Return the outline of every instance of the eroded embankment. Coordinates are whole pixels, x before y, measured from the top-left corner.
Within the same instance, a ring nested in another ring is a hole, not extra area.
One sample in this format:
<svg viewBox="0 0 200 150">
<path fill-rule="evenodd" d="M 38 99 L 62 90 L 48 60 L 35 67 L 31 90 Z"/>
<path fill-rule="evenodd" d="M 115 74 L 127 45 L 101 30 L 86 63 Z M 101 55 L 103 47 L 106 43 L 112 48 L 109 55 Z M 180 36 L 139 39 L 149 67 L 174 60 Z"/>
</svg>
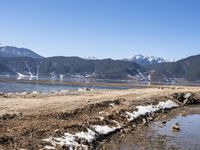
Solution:
<svg viewBox="0 0 200 150">
<path fill-rule="evenodd" d="M 137 124 L 148 124 L 149 121 L 153 121 L 156 116 L 171 109 L 191 104 L 199 104 L 199 101 L 195 94 L 189 93 L 175 93 L 168 97 L 160 97 L 156 99 L 143 99 L 143 101 L 136 101 L 127 103 L 125 99 L 110 100 L 98 103 L 90 104 L 84 107 L 73 110 L 69 112 L 64 112 L 52 113 L 51 110 L 49 114 L 27 115 L 23 116 L 23 114 L 5 114 L 0 117 L 0 129 L 1 133 L 0 140 L 0 149 L 20 149 L 18 148 L 30 149 L 100 149 L 101 142 L 108 138 L 117 132 L 126 132 L 132 128 L 137 128 Z"/>
</svg>

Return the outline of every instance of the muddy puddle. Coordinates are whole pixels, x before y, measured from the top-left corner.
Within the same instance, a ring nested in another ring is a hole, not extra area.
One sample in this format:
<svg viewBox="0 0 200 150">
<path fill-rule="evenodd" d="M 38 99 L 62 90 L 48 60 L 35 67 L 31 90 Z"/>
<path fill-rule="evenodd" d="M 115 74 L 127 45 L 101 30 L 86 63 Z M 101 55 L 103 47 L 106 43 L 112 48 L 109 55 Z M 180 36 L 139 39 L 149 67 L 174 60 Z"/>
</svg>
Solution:
<svg viewBox="0 0 200 150">
<path fill-rule="evenodd" d="M 183 116 L 177 116 L 169 121 L 166 122 L 166 124 L 161 122 L 156 122 L 152 124 L 150 128 L 154 131 L 154 133 L 155 139 L 160 137 L 161 136 L 165 136 L 166 138 L 166 146 L 169 147 L 173 147 L 177 146 L 177 148 L 182 149 L 200 149 L 200 115 L 198 114 L 189 114 L 191 115 Z M 172 128 L 177 122 L 180 129 L 181 130 L 177 130 Z"/>
<path fill-rule="evenodd" d="M 142 125 L 138 125 L 134 130 L 124 134 L 120 133 L 117 134 L 107 141 L 109 143 L 104 143 L 101 149 L 118 150 L 162 150 L 160 149 L 169 150 L 200 150 L 200 109 L 199 105 L 194 107 L 190 107 L 182 108 L 179 110 L 174 110 L 170 112 L 169 111 L 167 115 L 163 115 L 159 118 L 155 119 L 156 120 L 151 122 L 146 126 Z M 175 124 L 178 124 L 179 130 L 172 129 Z M 182 115 L 182 112 L 186 112 L 187 114 Z"/>
</svg>

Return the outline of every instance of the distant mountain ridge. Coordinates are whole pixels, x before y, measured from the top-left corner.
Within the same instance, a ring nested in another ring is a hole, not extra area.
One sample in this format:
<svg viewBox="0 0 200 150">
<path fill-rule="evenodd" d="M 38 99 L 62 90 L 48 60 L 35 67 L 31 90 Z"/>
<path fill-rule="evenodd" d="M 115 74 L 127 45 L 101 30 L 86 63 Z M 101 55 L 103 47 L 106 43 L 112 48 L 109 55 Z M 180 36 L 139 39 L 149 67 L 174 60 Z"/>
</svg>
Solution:
<svg viewBox="0 0 200 150">
<path fill-rule="evenodd" d="M 176 60 L 172 59 L 165 59 L 161 57 L 149 56 L 147 56 L 140 54 L 136 55 L 132 56 L 134 57 L 129 57 L 122 60 L 128 61 L 132 61 L 138 64 L 143 65 L 159 64 L 160 63 L 173 62 Z"/>
<path fill-rule="evenodd" d="M 86 78 L 109 79 L 133 79 L 135 78 L 139 80 L 144 80 L 144 75 L 141 75 L 144 71 L 143 67 L 133 62 L 128 62 L 120 60 L 105 59 L 101 60 L 88 60 L 78 57 L 66 57 L 61 56 L 57 57 L 51 57 L 38 59 L 34 59 L 29 57 L 19 57 L 13 58 L 15 57 L 5 58 L 7 57 L 0 58 L 0 73 L 3 75 L 13 75 L 36 76 L 41 76 L 58 77 L 61 75 L 65 77 L 79 77 Z"/>
<path fill-rule="evenodd" d="M 0 75 L 5 75 L 28 76 L 35 77 L 35 76 L 60 77 L 58 76 L 65 77 L 85 78 L 104 79 L 121 79 L 138 81 L 175 82 L 196 81 L 200 81 L 200 55 L 191 56 L 187 58 L 177 61 L 176 62 L 157 57 L 147 57 L 142 55 L 138 55 L 133 58 L 125 59 L 121 60 L 105 59 L 97 59 L 92 57 L 86 58 L 57 56 L 59 57 L 49 57 L 45 58 L 39 55 L 28 49 L 12 47 L 0 47 Z"/>
<path fill-rule="evenodd" d="M 171 82 L 182 81 L 200 81 L 200 55 L 194 55 L 196 56 L 191 56 L 180 60 L 175 62 L 167 63 L 156 64 L 147 66 L 146 67 L 147 70 L 152 71 L 152 80 L 157 81 L 167 81 Z"/>
<path fill-rule="evenodd" d="M 43 57 L 29 49 L 25 48 L 20 48 L 12 46 L 1 46 L 0 49 L 0 56 L 3 57 L 26 57 L 37 58 L 35 59 L 40 58 L 41 58 Z"/>
</svg>

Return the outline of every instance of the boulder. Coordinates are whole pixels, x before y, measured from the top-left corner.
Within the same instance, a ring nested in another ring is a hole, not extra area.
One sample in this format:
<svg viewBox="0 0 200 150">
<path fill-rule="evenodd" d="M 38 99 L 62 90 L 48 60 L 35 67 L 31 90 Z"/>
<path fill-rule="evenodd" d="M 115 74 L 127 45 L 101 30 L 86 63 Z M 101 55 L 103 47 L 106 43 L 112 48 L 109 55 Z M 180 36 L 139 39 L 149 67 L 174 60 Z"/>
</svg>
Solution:
<svg viewBox="0 0 200 150">
<path fill-rule="evenodd" d="M 185 105 L 195 104 L 199 104 L 199 102 L 194 96 L 192 93 L 175 93 L 171 95 L 173 96 L 172 97 Z"/>
</svg>

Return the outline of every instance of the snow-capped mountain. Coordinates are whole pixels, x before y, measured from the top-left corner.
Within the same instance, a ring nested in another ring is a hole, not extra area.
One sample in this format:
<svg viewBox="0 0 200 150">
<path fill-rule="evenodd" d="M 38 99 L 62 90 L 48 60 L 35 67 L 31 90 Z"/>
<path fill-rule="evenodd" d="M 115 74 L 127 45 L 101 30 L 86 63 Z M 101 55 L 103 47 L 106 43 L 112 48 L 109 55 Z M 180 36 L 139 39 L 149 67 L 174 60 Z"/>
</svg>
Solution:
<svg viewBox="0 0 200 150">
<path fill-rule="evenodd" d="M 172 59 L 165 59 L 160 57 L 150 56 L 148 56 L 139 54 L 137 55 L 136 55 L 132 57 L 125 58 L 124 60 L 128 61 L 132 61 L 138 64 L 143 65 L 157 64 L 162 63 L 169 62 L 173 62 L 176 60 Z"/>
</svg>

